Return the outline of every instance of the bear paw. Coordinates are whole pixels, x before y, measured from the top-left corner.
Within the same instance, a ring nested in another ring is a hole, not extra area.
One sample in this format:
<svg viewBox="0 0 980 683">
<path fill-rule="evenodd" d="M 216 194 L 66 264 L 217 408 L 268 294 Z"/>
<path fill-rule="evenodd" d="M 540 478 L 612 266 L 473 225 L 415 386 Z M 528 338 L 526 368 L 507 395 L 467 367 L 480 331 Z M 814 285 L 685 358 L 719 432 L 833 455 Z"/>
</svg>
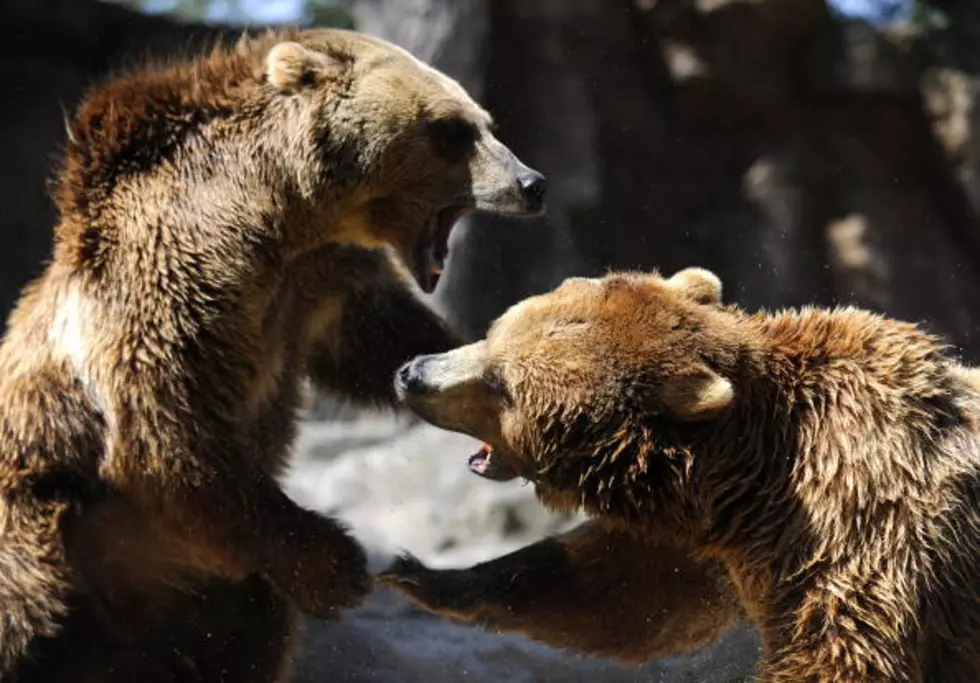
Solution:
<svg viewBox="0 0 980 683">
<path fill-rule="evenodd" d="M 391 588 L 425 611 L 459 621 L 471 622 L 479 618 L 476 612 L 483 601 L 479 581 L 471 570 L 434 570 L 427 567 L 411 554 L 403 554 L 395 559 L 389 567 L 375 577 L 375 585 Z"/>
<path fill-rule="evenodd" d="M 373 581 L 367 569 L 367 559 L 363 548 L 341 528 L 335 528 L 329 539 L 321 538 L 310 540 L 310 545 L 293 557 L 281 557 L 274 563 L 270 578 L 292 599 L 304 614 L 323 619 L 338 619 L 340 611 L 358 606 L 373 589 Z"/>
</svg>

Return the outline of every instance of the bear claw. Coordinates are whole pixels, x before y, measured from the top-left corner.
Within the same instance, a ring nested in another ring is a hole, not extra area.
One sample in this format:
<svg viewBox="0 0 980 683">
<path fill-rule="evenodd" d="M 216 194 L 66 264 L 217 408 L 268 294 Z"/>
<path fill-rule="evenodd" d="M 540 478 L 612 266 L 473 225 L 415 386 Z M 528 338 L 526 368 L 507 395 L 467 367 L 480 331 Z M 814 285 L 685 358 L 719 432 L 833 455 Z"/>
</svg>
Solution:
<svg viewBox="0 0 980 683">
<path fill-rule="evenodd" d="M 426 566 L 414 556 L 405 552 L 394 559 L 387 569 L 377 575 L 375 581 L 376 585 L 394 587 L 400 585 L 419 585 L 418 575 L 428 570 Z"/>
</svg>

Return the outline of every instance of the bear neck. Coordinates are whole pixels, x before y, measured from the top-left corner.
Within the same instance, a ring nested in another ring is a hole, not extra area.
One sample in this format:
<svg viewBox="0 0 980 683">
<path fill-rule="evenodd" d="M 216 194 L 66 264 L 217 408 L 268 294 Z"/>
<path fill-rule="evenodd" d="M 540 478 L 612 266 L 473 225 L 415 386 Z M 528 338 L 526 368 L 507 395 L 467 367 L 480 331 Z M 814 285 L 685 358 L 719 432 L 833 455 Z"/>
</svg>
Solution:
<svg viewBox="0 0 980 683">
<path fill-rule="evenodd" d="M 671 535 L 690 536 L 692 522 L 696 517 L 689 492 L 694 458 L 685 435 L 672 424 L 656 420 L 645 423 L 613 417 L 613 423 L 584 412 L 580 418 L 560 421 L 563 430 L 582 430 L 569 439 L 544 439 L 544 443 L 564 443 L 575 442 L 589 445 L 579 450 L 560 447 L 542 459 L 549 464 L 540 469 L 535 483 L 539 499 L 551 508 L 562 511 L 582 508 L 589 516 L 598 517 L 631 531 L 656 529 L 659 536 L 667 529 Z"/>
<path fill-rule="evenodd" d="M 910 508 L 929 501 L 941 508 L 939 480 L 909 475 L 910 466 L 917 472 L 968 472 L 970 465 L 956 452 L 955 443 L 967 437 L 964 387 L 954 379 L 944 345 L 915 326 L 854 309 L 807 309 L 746 317 L 741 321 L 747 341 L 737 370 L 739 394 L 732 412 L 694 446 L 699 510 L 703 513 L 700 545 L 725 561 L 745 600 L 763 616 L 767 605 L 786 598 L 777 586 L 793 591 L 830 566 L 875 556 L 882 545 L 902 539 L 912 561 L 921 561 L 930 544 L 921 538 Z"/>
<path fill-rule="evenodd" d="M 310 320 L 318 314 L 319 290 L 337 282 L 321 275 L 333 258 L 333 246 L 306 255 L 301 263 L 282 261 L 275 244 L 265 247 L 266 226 L 228 226 L 228 235 L 216 235 L 212 227 L 189 223 L 175 230 L 146 235 L 146 240 L 117 243 L 58 242 L 55 259 L 40 280 L 39 295 L 52 301 L 43 308 L 51 315 L 40 324 L 52 330 L 64 330 L 67 317 L 74 342 L 86 344 L 70 349 L 72 372 L 87 386 L 102 410 L 118 415 L 110 424 L 143 419 L 124 417 L 148 411 L 191 414 L 195 425 L 211 425 L 209 433 L 228 435 L 244 420 L 269 419 L 290 422 L 301 398 L 299 366 Z M 137 385 L 150 386 L 158 400 L 152 405 L 135 407 L 143 393 L 132 388 Z M 106 248 L 107 254 L 85 255 L 80 263 L 76 250 Z M 64 339 L 58 339 L 54 356 L 65 356 Z M 130 234 L 139 234 L 134 226 L 126 226 Z"/>
</svg>

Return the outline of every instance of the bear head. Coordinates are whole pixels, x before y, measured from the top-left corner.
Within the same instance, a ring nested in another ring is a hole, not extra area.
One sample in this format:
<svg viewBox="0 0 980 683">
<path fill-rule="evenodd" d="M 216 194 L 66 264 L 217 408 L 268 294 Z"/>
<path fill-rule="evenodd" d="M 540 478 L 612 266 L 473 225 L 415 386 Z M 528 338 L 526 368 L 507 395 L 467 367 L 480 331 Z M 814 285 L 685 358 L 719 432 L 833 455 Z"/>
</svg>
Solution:
<svg viewBox="0 0 980 683">
<path fill-rule="evenodd" d="M 485 339 L 442 354 L 421 356 L 401 366 L 394 379 L 397 392 L 407 407 L 434 425 L 484 440 L 483 449 L 469 460 L 472 471 L 497 481 L 523 477 L 535 483 L 544 501 L 558 508 L 578 507 L 585 477 L 607 477 L 597 488 L 614 485 L 616 477 L 662 469 L 665 477 L 688 466 L 687 430 L 700 429 L 726 414 L 735 400 L 738 341 L 728 320 L 730 312 L 721 302 L 721 283 L 713 273 L 699 268 L 687 268 L 666 279 L 657 274 L 615 273 L 599 279 L 571 278 L 551 293 L 526 299 L 509 309 L 492 325 Z"/>
<path fill-rule="evenodd" d="M 210 55 L 136 71 L 92 88 L 70 125 L 58 202 L 63 217 L 60 241 L 81 260 L 101 254 L 104 244 L 123 242 L 120 225 L 137 219 L 147 224 L 144 235 L 164 224 L 187 246 L 197 241 L 220 245 L 246 225 L 249 241 L 285 260 L 333 244 L 372 248 L 394 247 L 424 291 L 433 290 L 447 254 L 450 232 L 458 219 L 472 210 L 519 216 L 538 215 L 544 210 L 545 179 L 527 166 L 493 135 L 493 120 L 458 83 L 391 43 L 360 33 L 332 29 L 282 30 L 243 39 L 233 48 L 218 48 Z"/>
</svg>

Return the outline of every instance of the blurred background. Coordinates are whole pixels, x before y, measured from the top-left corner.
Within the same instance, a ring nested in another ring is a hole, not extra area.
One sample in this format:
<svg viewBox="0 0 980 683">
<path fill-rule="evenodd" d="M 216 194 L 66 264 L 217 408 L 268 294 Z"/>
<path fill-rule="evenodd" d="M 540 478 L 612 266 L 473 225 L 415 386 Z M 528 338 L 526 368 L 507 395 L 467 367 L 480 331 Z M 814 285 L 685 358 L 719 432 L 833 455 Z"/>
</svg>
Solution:
<svg viewBox="0 0 980 683">
<path fill-rule="evenodd" d="M 970 0 L 314 0 L 0 0 L 0 150 L 0 313 L 6 315 L 24 284 L 39 271 L 48 255 L 54 211 L 47 192 L 54 159 L 64 135 L 64 119 L 88 84 L 139 59 L 191 51 L 217 36 L 234 37 L 243 29 L 287 22 L 351 27 L 390 39 L 458 79 L 499 120 L 501 137 L 521 158 L 549 178 L 548 214 L 532 221 L 471 217 L 454 232 L 449 264 L 432 302 L 465 334 L 474 338 L 511 303 L 575 275 L 601 274 L 610 268 L 659 268 L 668 273 L 688 265 L 708 266 L 723 278 L 727 299 L 749 307 L 851 303 L 924 324 L 951 339 L 968 362 L 980 362 L 980 112 L 975 105 L 980 65 L 980 2 Z M 477 444 L 404 418 L 358 413 L 321 396 L 308 418 L 286 486 L 299 502 L 346 518 L 371 550 L 378 568 L 400 547 L 434 564 L 452 566 L 493 557 L 577 522 L 542 512 L 526 486 L 493 484 L 467 474 L 465 458 Z M 754 634 L 746 626 L 706 651 L 631 670 L 567 655 L 520 640 L 451 626 L 420 615 L 382 592 L 339 625 L 312 624 L 297 680 L 392 681 L 739 681 L 751 673 L 756 653 Z"/>
</svg>

